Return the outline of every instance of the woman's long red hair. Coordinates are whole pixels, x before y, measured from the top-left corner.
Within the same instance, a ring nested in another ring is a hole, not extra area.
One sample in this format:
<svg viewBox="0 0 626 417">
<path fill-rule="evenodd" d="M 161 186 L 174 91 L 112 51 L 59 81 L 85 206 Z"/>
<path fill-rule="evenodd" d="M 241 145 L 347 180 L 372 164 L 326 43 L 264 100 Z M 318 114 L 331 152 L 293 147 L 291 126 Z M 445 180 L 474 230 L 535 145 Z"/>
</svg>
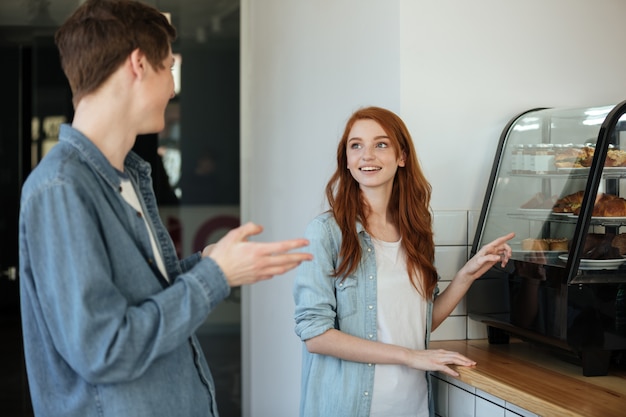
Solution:
<svg viewBox="0 0 626 417">
<path fill-rule="evenodd" d="M 366 107 L 355 112 L 348 121 L 337 149 L 337 168 L 326 187 L 326 194 L 332 213 L 342 231 L 342 241 L 339 255 L 340 263 L 334 272 L 335 276 L 344 278 L 356 270 L 362 255 L 355 224 L 360 221 L 367 231 L 367 213 L 369 207 L 356 181 L 347 168 L 347 142 L 350 130 L 357 120 L 370 119 L 378 123 L 389 137 L 398 157 L 402 152 L 405 157 L 405 166 L 398 168 L 394 181 L 389 204 L 389 208 L 400 233 L 402 246 L 406 253 L 407 269 L 412 285 L 427 299 L 431 298 L 437 283 L 437 274 L 434 264 L 434 246 L 430 208 L 431 188 L 420 167 L 410 134 L 403 121 L 391 111 L 377 107 Z M 421 271 L 422 282 L 417 281 Z"/>
</svg>

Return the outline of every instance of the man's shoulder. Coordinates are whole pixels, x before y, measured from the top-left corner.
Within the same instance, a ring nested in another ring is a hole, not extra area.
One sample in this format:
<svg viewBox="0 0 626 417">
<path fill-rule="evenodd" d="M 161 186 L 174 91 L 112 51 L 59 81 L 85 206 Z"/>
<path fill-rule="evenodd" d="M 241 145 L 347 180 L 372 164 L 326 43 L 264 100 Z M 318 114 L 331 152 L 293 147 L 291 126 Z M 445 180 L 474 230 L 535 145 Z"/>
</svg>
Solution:
<svg viewBox="0 0 626 417">
<path fill-rule="evenodd" d="M 65 143 L 61 142 L 52 148 L 38 164 L 29 175 L 24 183 L 22 190 L 22 196 L 24 199 L 33 194 L 52 187 L 68 185 L 80 187 L 89 187 L 93 186 L 88 166 L 78 152 L 71 146 Z"/>
</svg>

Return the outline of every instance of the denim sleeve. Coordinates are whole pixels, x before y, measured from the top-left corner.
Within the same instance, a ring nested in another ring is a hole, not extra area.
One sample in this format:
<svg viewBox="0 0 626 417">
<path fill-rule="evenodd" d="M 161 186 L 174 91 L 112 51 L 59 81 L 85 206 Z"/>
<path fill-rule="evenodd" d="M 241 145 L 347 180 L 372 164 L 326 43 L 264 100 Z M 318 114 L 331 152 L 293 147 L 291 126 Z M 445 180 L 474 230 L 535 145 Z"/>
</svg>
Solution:
<svg viewBox="0 0 626 417">
<path fill-rule="evenodd" d="M 326 224 L 316 219 L 311 222 L 307 228 L 304 236 L 311 242 L 308 249 L 313 255 L 313 261 L 305 262 L 298 267 L 294 283 L 293 292 L 295 304 L 295 333 L 304 341 L 321 334 L 335 327 L 336 311 L 337 306 L 335 294 L 335 278 L 331 275 L 335 268 L 336 256 L 331 234 L 327 228 Z"/>
<path fill-rule="evenodd" d="M 48 185 L 23 199 L 20 223 L 20 258 L 23 271 L 22 298 L 31 320 L 35 320 L 40 337 L 37 342 L 49 341 L 72 369 L 90 383 L 113 383 L 131 380 L 140 376 L 159 358 L 183 345 L 193 333 L 204 321 L 211 310 L 228 295 L 230 290 L 221 269 L 210 259 L 197 260 L 193 268 L 175 278 L 171 286 L 163 289 L 153 287 L 154 272 L 145 266 L 145 260 L 134 256 L 133 248 L 115 259 L 110 253 L 117 253 L 107 231 L 94 200 L 85 195 L 84 189 L 59 181 Z"/>
<path fill-rule="evenodd" d="M 201 258 L 201 254 L 200 252 L 196 252 L 191 255 L 185 258 L 180 261 L 180 267 L 183 272 L 186 272 L 190 270 L 203 258 Z"/>
</svg>

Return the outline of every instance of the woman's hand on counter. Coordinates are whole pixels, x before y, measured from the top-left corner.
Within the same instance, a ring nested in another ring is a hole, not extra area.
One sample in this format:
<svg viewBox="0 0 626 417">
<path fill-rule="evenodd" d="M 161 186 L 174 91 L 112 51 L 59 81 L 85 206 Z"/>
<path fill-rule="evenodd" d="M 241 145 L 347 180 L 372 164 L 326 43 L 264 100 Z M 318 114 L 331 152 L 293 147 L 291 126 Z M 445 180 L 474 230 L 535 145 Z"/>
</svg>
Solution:
<svg viewBox="0 0 626 417">
<path fill-rule="evenodd" d="M 456 371 L 447 365 L 474 366 L 476 362 L 457 352 L 440 349 L 428 349 L 426 350 L 412 350 L 407 365 L 413 368 L 428 371 L 437 371 L 456 377 L 459 375 Z"/>
</svg>

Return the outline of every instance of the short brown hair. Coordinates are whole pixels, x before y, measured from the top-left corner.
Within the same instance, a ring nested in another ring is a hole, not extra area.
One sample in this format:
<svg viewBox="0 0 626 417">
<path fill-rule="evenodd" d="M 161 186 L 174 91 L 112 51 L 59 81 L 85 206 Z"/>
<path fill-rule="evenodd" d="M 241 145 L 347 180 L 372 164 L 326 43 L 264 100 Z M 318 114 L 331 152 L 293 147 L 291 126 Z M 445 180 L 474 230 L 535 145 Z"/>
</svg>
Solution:
<svg viewBox="0 0 626 417">
<path fill-rule="evenodd" d="M 114 73 L 131 53 L 138 48 L 144 53 L 152 66 L 156 69 L 163 69 L 162 61 L 167 57 L 171 43 L 176 37 L 176 30 L 162 13 L 152 6 L 133 0 L 86 0 L 68 19 L 55 34 L 55 41 L 59 50 L 62 67 L 72 90 L 74 107 L 86 95 L 96 90 Z"/>
</svg>

